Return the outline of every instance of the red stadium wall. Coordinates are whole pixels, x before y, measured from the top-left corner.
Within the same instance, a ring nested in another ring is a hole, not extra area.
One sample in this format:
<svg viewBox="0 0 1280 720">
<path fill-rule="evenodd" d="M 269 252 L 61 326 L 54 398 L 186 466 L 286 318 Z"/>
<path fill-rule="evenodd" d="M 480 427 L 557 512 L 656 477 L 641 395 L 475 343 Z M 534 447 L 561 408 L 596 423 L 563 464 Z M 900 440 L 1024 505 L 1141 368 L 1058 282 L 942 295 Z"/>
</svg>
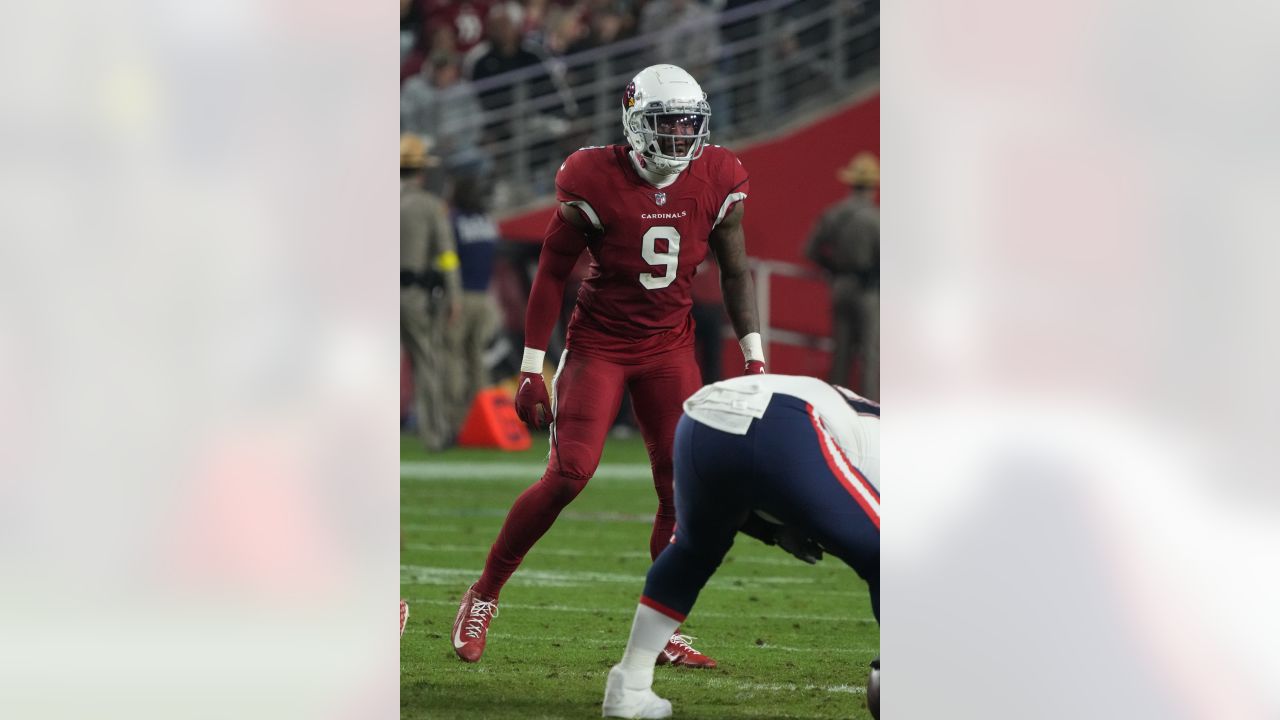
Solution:
<svg viewBox="0 0 1280 720">
<path fill-rule="evenodd" d="M 803 258 L 803 248 L 821 212 L 846 195 L 847 190 L 834 175 L 855 153 L 867 151 L 879 156 L 879 98 L 876 94 L 772 140 L 733 148 L 751 175 L 751 194 L 746 206 L 745 227 L 749 254 L 755 259 L 798 264 L 817 270 Z M 770 369 L 776 372 L 825 376 L 830 363 L 829 353 L 816 347 L 816 339 L 830 337 L 830 296 L 827 284 L 818 278 L 774 276 L 770 286 L 770 328 L 802 334 L 795 343 L 780 341 L 775 334 L 768 352 Z M 499 224 L 504 238 L 539 243 L 553 206 L 547 206 L 503 219 Z M 724 376 L 740 374 L 741 356 L 734 340 L 726 340 Z"/>
</svg>

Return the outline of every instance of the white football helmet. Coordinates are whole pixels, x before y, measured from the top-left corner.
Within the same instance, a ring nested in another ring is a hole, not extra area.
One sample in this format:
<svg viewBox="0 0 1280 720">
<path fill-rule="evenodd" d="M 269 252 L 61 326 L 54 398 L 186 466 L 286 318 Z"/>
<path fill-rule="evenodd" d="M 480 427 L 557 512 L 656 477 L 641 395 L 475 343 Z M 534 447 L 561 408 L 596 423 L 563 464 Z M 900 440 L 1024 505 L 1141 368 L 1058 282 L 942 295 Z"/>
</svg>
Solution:
<svg viewBox="0 0 1280 720">
<path fill-rule="evenodd" d="M 624 93 L 622 108 L 622 118 L 625 136 L 633 149 L 645 159 L 647 168 L 661 175 L 673 175 L 685 169 L 691 161 L 700 156 L 709 138 L 710 107 L 705 93 L 693 77 L 677 66 L 665 64 L 647 67 L 634 77 Z"/>
</svg>

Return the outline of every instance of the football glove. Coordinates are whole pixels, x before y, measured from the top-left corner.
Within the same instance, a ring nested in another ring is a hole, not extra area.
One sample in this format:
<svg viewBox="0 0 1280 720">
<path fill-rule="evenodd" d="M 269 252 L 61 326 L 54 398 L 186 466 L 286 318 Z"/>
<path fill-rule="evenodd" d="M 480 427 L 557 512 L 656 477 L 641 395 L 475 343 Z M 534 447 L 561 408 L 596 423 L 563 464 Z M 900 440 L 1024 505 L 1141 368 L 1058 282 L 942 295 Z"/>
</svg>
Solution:
<svg viewBox="0 0 1280 720">
<path fill-rule="evenodd" d="M 788 526 L 780 526 L 775 532 L 775 539 L 778 546 L 787 551 L 797 558 L 809 564 L 815 564 L 822 559 L 823 551 L 818 543 Z"/>
<path fill-rule="evenodd" d="M 748 361 L 745 366 L 745 375 L 762 374 L 766 374 L 765 363 L 762 361 L 755 360 L 751 361 Z"/>
<path fill-rule="evenodd" d="M 537 429 L 541 429 L 550 423 L 552 419 L 551 404 L 543 377 L 540 373 L 522 372 L 520 378 L 515 400 L 515 405 L 518 417 L 527 424 Z"/>
<path fill-rule="evenodd" d="M 796 530 L 787 526 L 775 524 L 764 519 L 754 512 L 748 514 L 739 531 L 763 542 L 768 545 L 780 547 L 806 563 L 815 564 L 822 558 L 823 550 L 818 543 Z"/>
</svg>

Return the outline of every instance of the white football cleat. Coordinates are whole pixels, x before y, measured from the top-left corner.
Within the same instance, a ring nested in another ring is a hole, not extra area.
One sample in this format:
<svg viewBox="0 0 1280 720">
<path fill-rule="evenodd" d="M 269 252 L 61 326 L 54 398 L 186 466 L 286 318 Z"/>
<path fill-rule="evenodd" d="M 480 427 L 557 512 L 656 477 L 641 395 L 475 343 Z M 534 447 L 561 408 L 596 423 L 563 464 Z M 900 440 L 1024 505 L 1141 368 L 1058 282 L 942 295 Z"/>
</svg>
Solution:
<svg viewBox="0 0 1280 720">
<path fill-rule="evenodd" d="M 625 687 L 625 675 L 620 666 L 616 665 L 609 671 L 602 709 L 602 717 L 609 718 L 646 719 L 663 719 L 672 717 L 672 707 L 669 701 L 656 695 L 651 689 L 629 689 Z"/>
</svg>

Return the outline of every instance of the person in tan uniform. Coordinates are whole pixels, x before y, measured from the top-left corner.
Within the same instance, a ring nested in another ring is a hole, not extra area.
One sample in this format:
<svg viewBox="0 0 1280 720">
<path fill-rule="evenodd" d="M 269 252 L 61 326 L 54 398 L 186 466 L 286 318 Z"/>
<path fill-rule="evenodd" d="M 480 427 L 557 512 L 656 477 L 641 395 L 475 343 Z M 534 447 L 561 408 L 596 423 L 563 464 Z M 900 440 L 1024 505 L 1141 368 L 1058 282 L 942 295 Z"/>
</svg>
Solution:
<svg viewBox="0 0 1280 720">
<path fill-rule="evenodd" d="M 850 195 L 826 210 L 819 220 L 806 248 L 806 256 L 828 272 L 831 284 L 834 349 L 829 381 L 834 384 L 846 384 L 854 356 L 861 356 L 863 373 L 855 390 L 873 400 L 879 400 L 879 214 L 875 199 L 879 186 L 879 162 L 871 153 L 860 153 L 837 172 L 837 178 L 852 189 Z"/>
<path fill-rule="evenodd" d="M 451 357 L 456 360 L 448 382 L 453 395 L 454 425 L 461 428 L 476 394 L 491 382 L 483 355 L 500 323 L 497 305 L 489 291 L 493 270 L 494 258 L 500 239 L 497 225 L 488 211 L 489 183 L 478 174 L 459 174 L 452 183 L 450 214 L 460 262 L 461 284 L 461 319 L 449 327 L 446 334 Z"/>
<path fill-rule="evenodd" d="M 439 159 L 429 154 L 428 141 L 407 132 L 401 136 L 400 154 L 401 170 L 401 340 L 411 357 L 418 431 L 427 450 L 441 450 L 451 445 L 457 429 L 451 421 L 457 415 L 450 404 L 453 399 L 448 391 L 448 378 L 454 375 L 451 366 L 454 361 L 445 348 L 446 327 L 458 322 L 461 311 L 461 286 L 458 256 L 447 207 L 439 197 L 427 191 L 424 184 L 428 168 L 439 164 Z"/>
</svg>

